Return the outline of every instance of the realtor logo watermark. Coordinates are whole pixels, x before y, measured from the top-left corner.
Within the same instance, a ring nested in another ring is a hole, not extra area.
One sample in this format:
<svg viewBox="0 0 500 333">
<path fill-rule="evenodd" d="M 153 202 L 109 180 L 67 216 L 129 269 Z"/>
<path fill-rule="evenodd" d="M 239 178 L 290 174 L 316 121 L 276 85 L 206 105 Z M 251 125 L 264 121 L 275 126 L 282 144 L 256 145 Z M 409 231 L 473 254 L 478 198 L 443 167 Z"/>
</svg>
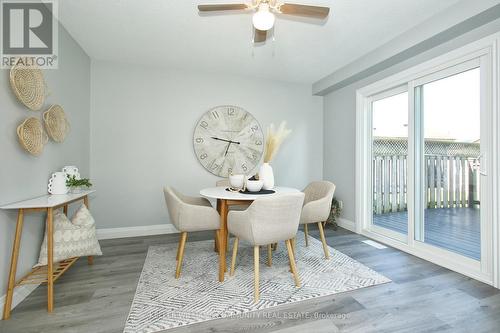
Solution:
<svg viewBox="0 0 500 333">
<path fill-rule="evenodd" d="M 20 61 L 27 65 L 36 65 L 40 68 L 47 69 L 54 69 L 58 67 L 58 22 L 57 18 L 58 8 L 57 0 L 40 1 L 26 0 L 0 0 L 1 34 L 0 32 L 1 44 L 1 68 L 10 68 Z"/>
</svg>

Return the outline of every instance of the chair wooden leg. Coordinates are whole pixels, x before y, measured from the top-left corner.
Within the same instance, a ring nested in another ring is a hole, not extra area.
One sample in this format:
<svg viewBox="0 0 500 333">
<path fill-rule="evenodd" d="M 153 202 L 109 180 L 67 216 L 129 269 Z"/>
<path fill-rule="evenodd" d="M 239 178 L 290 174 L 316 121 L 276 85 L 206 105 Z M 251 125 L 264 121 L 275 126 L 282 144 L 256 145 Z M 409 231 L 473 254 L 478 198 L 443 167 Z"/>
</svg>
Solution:
<svg viewBox="0 0 500 333">
<path fill-rule="evenodd" d="M 301 286 L 300 279 L 298 275 L 297 268 L 296 269 L 295 259 L 292 248 L 290 240 L 287 240 L 286 243 L 289 259 L 291 270 L 293 274 L 296 286 L 299 287 Z"/>
<path fill-rule="evenodd" d="M 307 247 L 309 246 L 308 239 L 308 224 L 304 224 L 305 241 L 305 246 Z"/>
<path fill-rule="evenodd" d="M 177 279 L 180 277 L 182 265 L 183 258 L 184 254 L 184 250 L 187 237 L 187 232 L 182 232 L 179 246 L 179 258 L 177 262 L 175 277 Z"/>
<path fill-rule="evenodd" d="M 274 243 L 273 245 L 272 243 L 272 250 L 275 251 L 277 250 L 278 243 Z"/>
<path fill-rule="evenodd" d="M 254 246 L 254 302 L 256 303 L 258 302 L 260 297 L 259 284 L 259 246 Z"/>
<path fill-rule="evenodd" d="M 272 265 L 272 246 L 270 243 L 268 246 L 267 244 L 268 256 L 267 264 L 270 268 Z"/>
<path fill-rule="evenodd" d="M 230 276 L 232 276 L 234 275 L 236 259 L 237 255 L 239 240 L 237 237 L 235 237 L 233 247 L 232 259 L 231 264 L 230 272 Z"/>
<path fill-rule="evenodd" d="M 297 239 L 294 238 L 290 239 L 291 247 L 292 245 L 292 250 L 295 254 L 296 247 L 295 246 L 296 240 Z"/>
<path fill-rule="evenodd" d="M 214 244 L 214 251 L 218 253 L 219 249 L 218 235 L 218 231 L 219 230 L 215 231 Z"/>
<path fill-rule="evenodd" d="M 320 223 L 319 221 L 318 226 L 320 233 L 321 240 L 322 242 L 325 255 L 325 258 L 328 259 L 329 259 L 329 252 L 325 237 L 323 227 L 321 221 Z"/>
<path fill-rule="evenodd" d="M 180 234 L 178 246 L 176 257 L 176 261 L 180 260 L 179 259 L 179 257 L 182 241 L 181 243 L 182 237 L 182 231 Z"/>
</svg>

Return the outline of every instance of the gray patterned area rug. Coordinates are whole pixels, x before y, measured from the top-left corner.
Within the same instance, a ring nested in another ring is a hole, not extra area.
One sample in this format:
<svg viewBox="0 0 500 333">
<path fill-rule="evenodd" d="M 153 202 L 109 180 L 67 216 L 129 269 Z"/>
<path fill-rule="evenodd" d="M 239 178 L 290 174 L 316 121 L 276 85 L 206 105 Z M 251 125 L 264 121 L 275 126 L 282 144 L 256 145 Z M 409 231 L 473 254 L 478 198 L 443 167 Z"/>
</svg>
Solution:
<svg viewBox="0 0 500 333">
<path fill-rule="evenodd" d="M 187 242 L 185 249 L 184 262 L 181 276 L 178 280 L 174 278 L 177 244 L 150 246 L 124 331 L 128 333 L 151 333 L 210 320 L 228 317 L 277 306 L 390 282 L 390 280 L 344 254 L 330 247 L 330 260 L 325 260 L 321 241 L 309 236 L 309 247 L 305 248 L 303 232 L 297 234 L 296 251 L 297 265 L 302 286 L 295 288 L 293 277 L 289 271 L 288 256 L 284 242 L 279 244 L 273 255 L 272 267 L 266 266 L 267 252 L 266 247 L 261 247 L 260 282 L 260 302 L 253 304 L 254 281 L 253 276 L 253 247 L 240 241 L 235 274 L 231 278 L 228 273 L 223 283 L 218 283 L 218 258 L 213 249 L 213 241 Z M 228 253 L 228 271 L 231 251 Z"/>
</svg>

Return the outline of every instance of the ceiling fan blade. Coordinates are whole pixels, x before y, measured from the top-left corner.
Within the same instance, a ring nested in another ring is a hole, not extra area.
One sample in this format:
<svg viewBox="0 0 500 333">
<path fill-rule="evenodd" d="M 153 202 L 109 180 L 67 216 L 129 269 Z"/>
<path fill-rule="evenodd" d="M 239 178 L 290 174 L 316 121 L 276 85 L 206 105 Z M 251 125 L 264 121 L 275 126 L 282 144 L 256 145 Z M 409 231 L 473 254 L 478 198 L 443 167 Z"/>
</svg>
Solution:
<svg viewBox="0 0 500 333">
<path fill-rule="evenodd" d="M 279 7 L 279 11 L 284 14 L 316 18 L 323 19 L 327 17 L 331 8 L 326 7 L 314 6 L 295 4 L 284 3 Z"/>
<path fill-rule="evenodd" d="M 256 43 L 265 42 L 267 38 L 267 31 L 259 30 L 258 29 L 254 29 L 254 43 Z"/>
<path fill-rule="evenodd" d="M 249 7 L 245 4 L 207 4 L 205 5 L 198 5 L 198 8 L 200 12 L 220 11 L 235 10 L 245 10 Z"/>
</svg>

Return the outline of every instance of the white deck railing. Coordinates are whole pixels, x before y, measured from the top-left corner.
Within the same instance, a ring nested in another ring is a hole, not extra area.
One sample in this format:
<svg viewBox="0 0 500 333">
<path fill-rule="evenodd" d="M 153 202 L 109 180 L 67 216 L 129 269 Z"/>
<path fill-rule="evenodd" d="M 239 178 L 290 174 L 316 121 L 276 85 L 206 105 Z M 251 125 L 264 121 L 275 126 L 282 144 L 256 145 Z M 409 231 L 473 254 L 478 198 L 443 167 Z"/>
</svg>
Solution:
<svg viewBox="0 0 500 333">
<path fill-rule="evenodd" d="M 426 170 L 425 174 L 426 204 L 426 208 L 440 208 L 471 207 L 480 203 L 479 192 L 479 174 L 478 170 L 479 160 L 475 158 L 457 156 L 425 155 L 424 166 Z M 407 210 L 407 162 L 406 155 L 398 155 L 390 156 L 374 156 L 372 163 L 373 173 L 373 207 L 374 213 L 379 214 L 403 211 Z"/>
</svg>

